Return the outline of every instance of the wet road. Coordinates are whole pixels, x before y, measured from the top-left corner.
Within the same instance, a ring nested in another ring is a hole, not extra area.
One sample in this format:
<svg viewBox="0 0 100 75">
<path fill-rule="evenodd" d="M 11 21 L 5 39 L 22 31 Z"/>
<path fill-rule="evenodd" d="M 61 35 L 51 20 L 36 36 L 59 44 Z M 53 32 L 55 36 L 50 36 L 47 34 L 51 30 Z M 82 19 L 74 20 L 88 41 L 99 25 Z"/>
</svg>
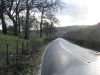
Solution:
<svg viewBox="0 0 100 75">
<path fill-rule="evenodd" d="M 95 52 L 92 51 L 88 49 L 86 49 L 71 43 L 61 38 L 59 38 L 57 39 L 51 43 L 50 44 L 45 51 L 43 57 L 42 67 L 41 70 L 41 75 L 100 75 L 100 57 L 99 55 L 95 55 Z"/>
</svg>

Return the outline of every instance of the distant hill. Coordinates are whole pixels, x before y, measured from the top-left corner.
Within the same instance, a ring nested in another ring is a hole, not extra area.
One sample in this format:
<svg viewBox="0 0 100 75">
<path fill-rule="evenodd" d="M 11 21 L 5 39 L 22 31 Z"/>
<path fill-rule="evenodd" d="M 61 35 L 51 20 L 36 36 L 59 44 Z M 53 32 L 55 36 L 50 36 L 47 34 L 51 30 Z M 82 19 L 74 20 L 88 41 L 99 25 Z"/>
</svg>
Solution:
<svg viewBox="0 0 100 75">
<path fill-rule="evenodd" d="M 92 26 L 88 26 L 84 28 L 79 29 L 75 31 L 66 32 L 65 37 L 73 39 L 77 39 L 86 40 L 99 41 L 100 41 L 100 23 L 97 24 Z"/>
<path fill-rule="evenodd" d="M 80 29 L 88 27 L 85 25 L 80 26 L 76 25 L 75 26 L 71 26 L 61 27 L 57 27 L 57 32 L 55 34 L 56 37 L 62 37 L 67 33 L 73 31 L 79 30 Z"/>
</svg>

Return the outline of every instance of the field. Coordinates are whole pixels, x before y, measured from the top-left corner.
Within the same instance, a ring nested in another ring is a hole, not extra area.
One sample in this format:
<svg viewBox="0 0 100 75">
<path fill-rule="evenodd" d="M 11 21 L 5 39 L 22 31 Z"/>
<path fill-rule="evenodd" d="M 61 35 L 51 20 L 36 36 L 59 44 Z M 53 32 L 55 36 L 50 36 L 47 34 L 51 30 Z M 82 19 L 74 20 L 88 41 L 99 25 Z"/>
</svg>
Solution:
<svg viewBox="0 0 100 75">
<path fill-rule="evenodd" d="M 12 35 L 11 34 L 5 35 L 1 33 L 0 34 L 0 75 L 6 75 L 4 74 L 11 75 L 36 75 L 38 71 L 40 63 L 41 63 L 41 60 L 42 54 L 46 46 L 45 41 L 44 43 L 44 38 L 40 38 L 39 36 L 34 36 L 29 39 L 30 40 L 21 39 L 20 37 Z"/>
</svg>

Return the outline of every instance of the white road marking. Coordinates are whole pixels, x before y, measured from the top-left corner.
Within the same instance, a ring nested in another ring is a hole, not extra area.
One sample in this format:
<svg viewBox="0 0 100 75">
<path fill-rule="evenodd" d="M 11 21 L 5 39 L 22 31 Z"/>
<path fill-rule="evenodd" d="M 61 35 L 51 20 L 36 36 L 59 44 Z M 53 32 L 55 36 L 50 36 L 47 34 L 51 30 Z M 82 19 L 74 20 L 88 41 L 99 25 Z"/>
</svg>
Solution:
<svg viewBox="0 0 100 75">
<path fill-rule="evenodd" d="M 87 64 L 89 64 L 91 61 L 88 60 L 83 58 L 80 56 L 74 53 L 70 50 L 68 48 L 66 49 L 60 40 L 59 43 L 64 50 L 68 52 L 72 55 L 78 58 L 82 61 L 86 63 Z"/>
</svg>

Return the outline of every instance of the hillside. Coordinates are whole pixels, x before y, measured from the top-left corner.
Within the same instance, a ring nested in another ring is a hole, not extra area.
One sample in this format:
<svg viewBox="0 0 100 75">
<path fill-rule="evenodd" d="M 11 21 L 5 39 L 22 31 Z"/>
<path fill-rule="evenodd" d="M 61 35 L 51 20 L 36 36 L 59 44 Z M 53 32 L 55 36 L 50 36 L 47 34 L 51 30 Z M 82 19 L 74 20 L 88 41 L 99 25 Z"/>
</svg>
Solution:
<svg viewBox="0 0 100 75">
<path fill-rule="evenodd" d="M 82 28 L 74 31 L 66 32 L 65 36 L 63 37 L 66 38 L 68 40 L 69 40 L 81 46 L 85 47 L 96 50 L 96 51 L 100 51 L 100 23 L 97 24 L 92 26 L 87 26 L 86 28 Z"/>
<path fill-rule="evenodd" d="M 67 33 L 71 31 L 79 30 L 80 29 L 88 27 L 84 25 L 80 26 L 76 25 L 75 26 L 71 26 L 61 27 L 57 27 L 57 32 L 55 34 L 56 37 L 62 37 Z"/>
<path fill-rule="evenodd" d="M 89 40 L 96 41 L 100 41 L 100 23 L 97 24 L 92 26 L 88 26 L 84 28 L 79 29 L 75 31 L 66 32 L 66 33 L 65 37 L 73 39 L 78 39 L 85 40 Z M 73 37 L 74 37 L 75 38 L 73 38 Z"/>
</svg>

